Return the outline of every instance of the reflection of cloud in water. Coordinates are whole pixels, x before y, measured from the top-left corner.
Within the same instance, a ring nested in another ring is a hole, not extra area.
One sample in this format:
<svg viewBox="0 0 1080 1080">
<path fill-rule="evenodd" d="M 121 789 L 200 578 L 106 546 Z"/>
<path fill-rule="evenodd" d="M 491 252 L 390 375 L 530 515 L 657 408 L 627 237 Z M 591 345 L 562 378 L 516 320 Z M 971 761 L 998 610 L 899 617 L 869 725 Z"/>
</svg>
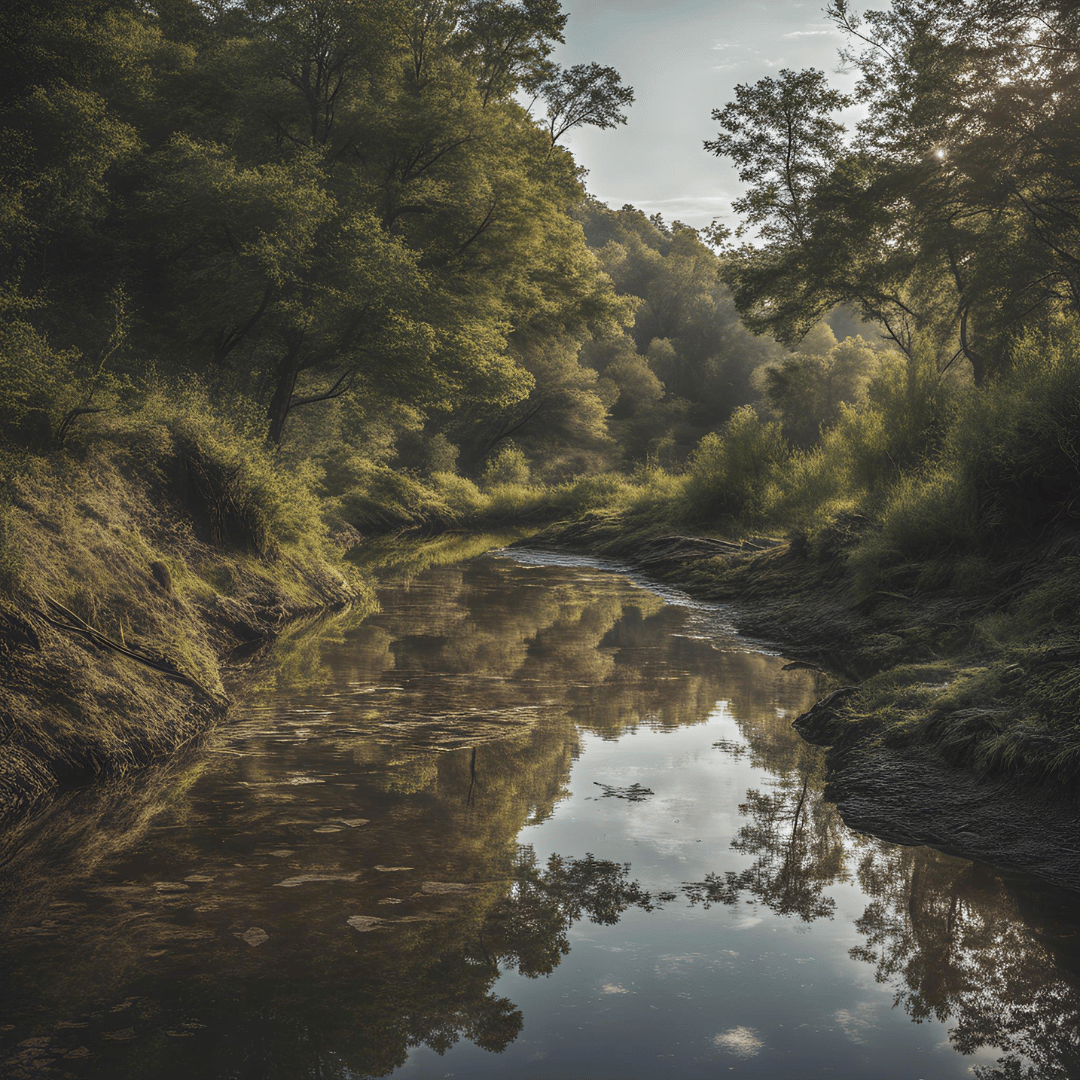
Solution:
<svg viewBox="0 0 1080 1080">
<path fill-rule="evenodd" d="M 658 957 L 653 971 L 658 979 L 687 974 L 691 968 L 698 970 L 715 971 L 718 967 L 729 968 L 733 966 L 732 960 L 739 955 L 737 951 L 725 949 L 714 955 L 699 953 L 668 954 Z"/>
<path fill-rule="evenodd" d="M 679 955 L 671 954 L 658 957 L 654 970 L 657 977 L 662 979 L 671 975 L 684 973 L 686 969 L 698 961 L 707 958 L 701 953 L 689 953 Z"/>
<path fill-rule="evenodd" d="M 876 1011 L 875 1005 L 870 1002 L 863 1002 L 856 1005 L 851 1009 L 841 1009 L 836 1012 L 835 1017 L 836 1022 L 843 1032 L 852 1042 L 859 1044 L 867 1042 L 866 1034 L 877 1026 L 873 1021 L 873 1017 Z"/>
<path fill-rule="evenodd" d="M 602 993 L 607 994 L 613 994 L 618 995 L 631 993 L 628 989 L 614 982 L 604 982 L 600 988 Z"/>
<path fill-rule="evenodd" d="M 713 1041 L 715 1045 L 731 1053 L 740 1058 L 749 1058 L 758 1054 L 765 1044 L 759 1037 L 755 1031 L 744 1026 L 739 1026 L 713 1036 Z"/>
<path fill-rule="evenodd" d="M 763 921 L 761 917 L 747 914 L 741 914 L 736 916 L 727 924 L 729 928 L 737 930 L 746 930 L 758 925 Z"/>
</svg>

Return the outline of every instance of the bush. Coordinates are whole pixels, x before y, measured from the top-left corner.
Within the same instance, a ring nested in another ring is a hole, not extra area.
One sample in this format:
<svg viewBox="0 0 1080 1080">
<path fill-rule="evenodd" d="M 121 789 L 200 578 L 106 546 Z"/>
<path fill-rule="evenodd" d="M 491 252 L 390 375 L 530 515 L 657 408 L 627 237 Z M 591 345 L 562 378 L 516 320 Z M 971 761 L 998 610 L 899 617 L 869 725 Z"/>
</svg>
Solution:
<svg viewBox="0 0 1080 1080">
<path fill-rule="evenodd" d="M 49 447 L 67 398 L 72 397 L 75 381 L 74 368 L 79 355 L 73 352 L 57 353 L 30 324 L 19 318 L 8 318 L 4 294 L 0 291 L 0 439 L 7 443 L 40 449 Z"/>
<path fill-rule="evenodd" d="M 807 451 L 795 451 L 780 470 L 769 490 L 769 500 L 766 509 L 768 519 L 790 530 L 811 534 L 836 518 L 838 514 L 855 508 L 859 501 L 857 493 L 853 488 L 846 453 L 838 453 L 835 445 L 822 445 Z"/>
<path fill-rule="evenodd" d="M 896 564 L 946 559 L 960 566 L 964 556 L 992 556 L 1013 545 L 1046 537 L 1052 528 L 1080 515 L 1080 328 L 1069 322 L 1050 334 L 1029 335 L 1016 344 L 1014 369 L 983 390 L 967 390 L 945 435 L 944 445 L 935 462 L 905 476 L 892 492 L 885 506 L 883 531 L 858 555 L 863 575 L 885 574 Z"/>
<path fill-rule="evenodd" d="M 962 474 L 976 499 L 983 542 L 992 545 L 1037 537 L 1053 525 L 1080 516 L 1080 324 L 1071 319 L 1049 333 L 1027 335 L 1015 345 L 1013 369 L 982 394 L 972 395 L 949 436 L 945 464 Z"/>
<path fill-rule="evenodd" d="M 530 477 L 530 468 L 525 453 L 513 443 L 506 443 L 489 457 L 482 474 L 481 483 L 485 490 L 500 485 L 519 485 L 528 484 Z"/>
<path fill-rule="evenodd" d="M 788 461 L 789 453 L 778 422 L 763 422 L 751 406 L 743 406 L 736 410 L 721 434 L 711 433 L 703 438 L 691 457 L 689 471 L 682 497 L 683 513 L 688 521 L 704 524 L 717 522 L 726 517 L 750 520 L 761 516 L 767 502 L 768 489 L 776 480 L 779 470 Z"/>
<path fill-rule="evenodd" d="M 154 476 L 188 510 L 204 539 L 223 546 L 254 552 L 264 558 L 273 559 L 283 547 L 295 546 L 319 553 L 324 552 L 328 534 L 315 488 L 318 477 L 310 465 L 283 464 L 264 439 L 254 409 L 246 416 L 244 402 L 231 401 L 232 417 L 226 417 L 210 403 L 207 393 L 199 387 L 156 386 L 145 396 L 137 409 L 98 425 L 93 434 L 104 434 L 130 451 L 140 469 Z"/>
<path fill-rule="evenodd" d="M 436 496 L 446 505 L 448 517 L 454 522 L 479 513 L 487 507 L 489 501 L 473 481 L 451 472 L 437 472 L 432 476 L 431 480 Z"/>
</svg>

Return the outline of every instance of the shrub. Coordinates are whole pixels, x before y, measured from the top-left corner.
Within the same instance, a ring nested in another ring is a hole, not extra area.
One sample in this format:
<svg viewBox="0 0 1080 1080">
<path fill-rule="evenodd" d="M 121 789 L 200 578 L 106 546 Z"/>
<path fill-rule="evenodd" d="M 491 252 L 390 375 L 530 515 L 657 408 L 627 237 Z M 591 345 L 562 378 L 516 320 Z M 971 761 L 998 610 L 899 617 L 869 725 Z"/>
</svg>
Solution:
<svg viewBox="0 0 1080 1080">
<path fill-rule="evenodd" d="M 892 491 L 885 506 L 883 531 L 858 556 L 863 577 L 884 574 L 897 564 L 947 559 L 958 567 L 972 565 L 962 557 L 992 555 L 1013 544 L 1033 541 L 1078 513 L 1080 493 L 1080 328 L 1068 322 L 1051 333 L 1028 335 L 1016 344 L 1014 368 L 987 388 L 965 392 L 936 459 L 921 470 L 910 472 Z M 961 585 L 956 573 L 939 565 L 938 582 L 944 575 Z M 924 572 L 921 584 L 931 584 Z"/>
<path fill-rule="evenodd" d="M 488 459 L 482 474 L 481 483 L 485 490 L 500 485 L 528 484 L 530 478 L 530 468 L 525 453 L 513 443 L 507 443 L 494 452 Z"/>
<path fill-rule="evenodd" d="M 807 451 L 795 451 L 778 473 L 768 492 L 767 516 L 772 521 L 793 530 L 811 533 L 825 525 L 843 511 L 853 509 L 858 503 L 857 493 L 852 488 L 846 453 L 837 453 L 835 445 L 822 445 Z"/>
<path fill-rule="evenodd" d="M 217 410 L 202 387 L 153 386 L 136 409 L 113 419 L 96 430 L 128 449 L 141 469 L 156 476 L 168 492 L 186 507 L 205 539 L 221 545 L 250 551 L 272 560 L 283 546 L 295 546 L 322 553 L 328 536 L 315 488 L 318 477 L 312 466 L 290 463 L 287 467 L 266 443 L 254 412 L 235 400 L 230 403 L 230 417 Z"/>
<path fill-rule="evenodd" d="M 473 481 L 451 472 L 438 472 L 432 475 L 431 481 L 436 495 L 446 506 L 448 519 L 456 521 L 480 512 L 485 509 L 489 501 Z"/>
<path fill-rule="evenodd" d="M 726 517 L 749 519 L 762 516 L 770 483 L 774 483 L 779 470 L 790 456 L 778 422 L 762 421 L 751 405 L 738 408 L 721 433 L 710 433 L 703 438 L 691 457 L 689 470 L 682 498 L 684 516 L 693 523 L 712 523 Z"/>
</svg>

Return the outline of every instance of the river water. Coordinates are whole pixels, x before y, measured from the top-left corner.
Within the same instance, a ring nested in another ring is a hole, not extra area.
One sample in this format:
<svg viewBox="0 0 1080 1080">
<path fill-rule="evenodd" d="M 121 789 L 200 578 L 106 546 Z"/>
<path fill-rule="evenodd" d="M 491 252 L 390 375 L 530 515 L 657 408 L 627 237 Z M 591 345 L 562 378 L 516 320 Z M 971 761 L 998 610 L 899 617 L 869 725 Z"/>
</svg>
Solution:
<svg viewBox="0 0 1080 1080">
<path fill-rule="evenodd" d="M 642 1080 L 731 1076 L 794 1080 L 950 1080 L 962 1077 L 1080 1078 L 1080 911 L 1076 896 L 923 848 L 900 848 L 848 830 L 823 795 L 823 755 L 796 736 L 790 722 L 815 699 L 817 676 L 732 633 L 723 612 L 594 560 L 502 551 L 381 588 L 381 613 L 362 620 L 346 611 L 289 634 L 228 725 L 170 766 L 68 796 L 33 821 L 4 865 L 0 895 L 0 1077 L 471 1078 L 494 1080 Z"/>
</svg>

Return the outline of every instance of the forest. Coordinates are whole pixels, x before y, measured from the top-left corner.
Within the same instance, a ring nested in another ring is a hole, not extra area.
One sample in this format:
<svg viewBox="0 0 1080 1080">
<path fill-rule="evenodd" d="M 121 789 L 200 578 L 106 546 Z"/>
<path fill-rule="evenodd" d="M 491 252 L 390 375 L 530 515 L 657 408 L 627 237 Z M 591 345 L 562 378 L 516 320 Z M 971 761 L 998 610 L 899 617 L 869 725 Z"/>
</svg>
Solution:
<svg viewBox="0 0 1080 1080">
<path fill-rule="evenodd" d="M 579 126 L 618 129 L 635 99 L 616 71 L 596 63 L 561 67 L 551 58 L 567 26 L 558 0 L 19 0 L 0 9 L 0 628 L 15 648 L 22 601 L 45 594 L 97 636 L 133 634 L 118 568 L 82 572 L 101 553 L 80 531 L 130 503 L 124 484 L 148 484 L 154 504 L 184 508 L 199 542 L 232 554 L 265 580 L 344 574 L 375 538 L 564 525 L 620 551 L 675 530 L 738 541 L 767 536 L 880 626 L 852 663 L 869 681 L 846 721 L 888 718 L 897 741 L 922 739 L 981 771 L 1013 770 L 1064 785 L 1080 770 L 1080 154 L 1080 10 L 1065 0 L 899 0 L 863 15 L 835 0 L 825 14 L 846 40 L 842 61 L 859 75 L 853 94 L 839 93 L 822 71 L 786 71 L 733 89 L 702 152 L 733 160 L 743 183 L 738 229 L 693 227 L 596 201 L 563 138 Z M 168 523 L 145 529 L 139 556 L 171 590 L 229 595 L 228 573 L 166 551 Z M 214 692 L 205 641 L 167 645 L 169 664 Z M 47 567 L 45 536 L 57 533 L 71 549 Z"/>
</svg>

